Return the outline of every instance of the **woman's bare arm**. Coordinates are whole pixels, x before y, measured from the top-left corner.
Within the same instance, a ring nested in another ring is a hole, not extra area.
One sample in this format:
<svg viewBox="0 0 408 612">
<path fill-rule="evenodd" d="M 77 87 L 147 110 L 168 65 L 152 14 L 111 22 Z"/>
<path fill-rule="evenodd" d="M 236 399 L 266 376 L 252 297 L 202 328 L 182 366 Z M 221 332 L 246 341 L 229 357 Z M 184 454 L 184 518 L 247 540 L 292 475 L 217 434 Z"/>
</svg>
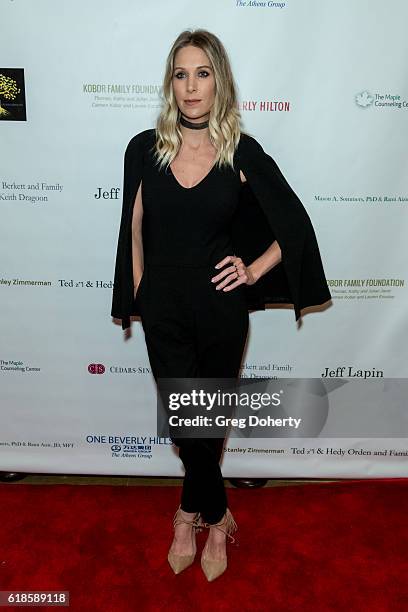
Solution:
<svg viewBox="0 0 408 612">
<path fill-rule="evenodd" d="M 143 249 L 142 230 L 143 207 L 141 191 L 142 181 L 141 181 L 137 192 L 133 209 L 132 222 L 132 259 L 133 269 L 134 291 L 134 298 L 136 295 L 137 289 L 143 273 L 144 265 Z"/>
<path fill-rule="evenodd" d="M 261 256 L 254 260 L 248 267 L 252 275 L 255 282 L 279 263 L 280 263 L 282 258 L 281 254 L 281 250 L 277 241 L 275 240 L 264 252 Z"/>
<path fill-rule="evenodd" d="M 281 250 L 279 245 L 277 241 L 275 240 L 262 255 L 255 260 L 247 267 L 250 271 L 255 282 L 262 276 L 278 264 L 282 260 L 281 254 Z M 245 182 L 247 180 L 245 176 L 241 170 L 240 173 L 241 182 Z"/>
</svg>

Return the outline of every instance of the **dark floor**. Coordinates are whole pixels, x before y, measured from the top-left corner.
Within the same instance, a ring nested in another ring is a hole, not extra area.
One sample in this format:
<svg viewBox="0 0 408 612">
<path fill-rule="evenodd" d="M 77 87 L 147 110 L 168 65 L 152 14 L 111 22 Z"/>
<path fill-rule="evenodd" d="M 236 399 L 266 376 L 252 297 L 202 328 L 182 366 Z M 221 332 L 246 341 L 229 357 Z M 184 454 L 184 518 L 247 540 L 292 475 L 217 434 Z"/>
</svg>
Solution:
<svg viewBox="0 0 408 612">
<path fill-rule="evenodd" d="M 9 481 L 7 478 L 7 472 L 0 473 L 0 482 L 9 482 L 15 484 L 74 484 L 85 485 L 89 484 L 98 485 L 135 486 L 181 486 L 182 482 L 182 478 L 160 477 L 120 476 L 105 475 L 107 476 L 82 475 L 46 474 L 29 474 L 22 479 Z M 343 479 L 275 479 L 269 479 L 265 486 L 271 487 L 310 484 L 322 482 L 331 482 Z M 233 486 L 226 477 L 225 484 L 228 487 Z"/>
</svg>

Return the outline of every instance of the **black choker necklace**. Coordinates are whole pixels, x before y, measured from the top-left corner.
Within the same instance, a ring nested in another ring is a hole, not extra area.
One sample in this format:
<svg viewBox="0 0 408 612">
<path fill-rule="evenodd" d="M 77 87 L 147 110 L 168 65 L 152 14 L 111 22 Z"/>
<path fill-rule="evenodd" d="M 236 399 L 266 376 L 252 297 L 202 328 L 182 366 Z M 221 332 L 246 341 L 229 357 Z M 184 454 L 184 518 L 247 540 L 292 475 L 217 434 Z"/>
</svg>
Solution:
<svg viewBox="0 0 408 612">
<path fill-rule="evenodd" d="M 208 127 L 209 122 L 208 120 L 200 123 L 193 123 L 184 118 L 183 115 L 180 115 L 180 124 L 184 126 L 185 127 L 193 129 L 203 129 L 207 127 Z"/>
</svg>

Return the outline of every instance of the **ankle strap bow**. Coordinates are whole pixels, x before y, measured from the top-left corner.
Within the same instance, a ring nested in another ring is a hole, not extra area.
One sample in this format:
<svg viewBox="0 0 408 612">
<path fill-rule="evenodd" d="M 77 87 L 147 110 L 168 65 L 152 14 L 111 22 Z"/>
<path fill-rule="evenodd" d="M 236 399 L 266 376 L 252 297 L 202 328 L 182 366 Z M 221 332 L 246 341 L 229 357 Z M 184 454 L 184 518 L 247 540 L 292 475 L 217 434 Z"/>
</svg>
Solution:
<svg viewBox="0 0 408 612">
<path fill-rule="evenodd" d="M 196 531 L 201 531 L 203 526 L 203 522 L 200 513 L 196 513 L 194 519 L 190 520 L 186 520 L 182 515 L 181 505 L 179 507 L 174 516 L 173 521 L 173 526 L 176 527 L 176 525 L 184 523 L 192 526 Z"/>
<path fill-rule="evenodd" d="M 236 532 L 238 528 L 236 523 L 229 509 L 227 508 L 226 512 L 223 518 L 218 523 L 214 524 L 206 523 L 207 522 L 202 523 L 203 527 L 208 528 L 212 527 L 217 529 L 225 534 L 231 541 L 231 543 L 235 543 L 235 538 L 231 534 Z"/>
</svg>

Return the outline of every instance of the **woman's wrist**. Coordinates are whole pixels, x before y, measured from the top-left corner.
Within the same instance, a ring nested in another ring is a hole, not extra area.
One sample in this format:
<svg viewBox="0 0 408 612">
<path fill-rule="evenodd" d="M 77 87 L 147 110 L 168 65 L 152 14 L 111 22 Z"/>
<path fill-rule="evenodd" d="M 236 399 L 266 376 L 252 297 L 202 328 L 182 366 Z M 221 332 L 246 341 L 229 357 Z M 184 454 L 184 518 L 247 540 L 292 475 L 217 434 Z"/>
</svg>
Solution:
<svg viewBox="0 0 408 612">
<path fill-rule="evenodd" d="M 252 276 L 255 283 L 265 274 L 281 262 L 282 257 L 281 250 L 276 240 L 270 247 L 259 257 L 250 264 L 247 268 Z"/>
<path fill-rule="evenodd" d="M 255 284 L 259 279 L 273 268 L 279 263 L 280 263 L 281 259 L 279 259 L 272 263 L 270 262 L 264 262 L 259 258 L 251 263 L 247 268 L 252 276 Z"/>
<path fill-rule="evenodd" d="M 262 274 L 257 265 L 256 266 L 256 261 L 246 267 L 247 271 L 250 275 L 249 282 L 248 284 L 255 284 L 259 279 L 262 275 Z"/>
</svg>

